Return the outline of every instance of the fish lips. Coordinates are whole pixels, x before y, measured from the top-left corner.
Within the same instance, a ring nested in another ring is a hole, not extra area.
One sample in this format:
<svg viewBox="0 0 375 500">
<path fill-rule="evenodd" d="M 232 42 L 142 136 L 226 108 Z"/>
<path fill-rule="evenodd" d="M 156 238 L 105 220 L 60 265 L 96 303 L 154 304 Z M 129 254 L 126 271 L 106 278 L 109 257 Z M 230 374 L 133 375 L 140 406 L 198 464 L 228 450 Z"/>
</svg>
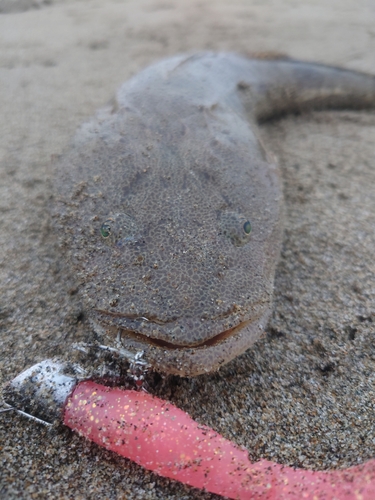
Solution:
<svg viewBox="0 0 375 500">
<path fill-rule="evenodd" d="M 144 316 L 124 315 L 107 311 L 95 310 L 91 318 L 94 330 L 108 339 L 119 339 L 122 346 L 134 353 L 142 351 L 144 360 L 152 366 L 156 371 L 167 374 L 173 374 L 186 377 L 191 377 L 215 371 L 250 347 L 264 332 L 264 328 L 267 323 L 272 307 L 268 305 L 260 309 L 257 315 L 243 321 L 239 320 L 229 328 L 223 329 L 217 333 L 192 345 L 187 343 L 174 343 L 164 339 L 153 336 L 141 329 L 141 325 L 154 325 L 161 327 L 160 322 L 157 318 L 149 319 Z"/>
</svg>

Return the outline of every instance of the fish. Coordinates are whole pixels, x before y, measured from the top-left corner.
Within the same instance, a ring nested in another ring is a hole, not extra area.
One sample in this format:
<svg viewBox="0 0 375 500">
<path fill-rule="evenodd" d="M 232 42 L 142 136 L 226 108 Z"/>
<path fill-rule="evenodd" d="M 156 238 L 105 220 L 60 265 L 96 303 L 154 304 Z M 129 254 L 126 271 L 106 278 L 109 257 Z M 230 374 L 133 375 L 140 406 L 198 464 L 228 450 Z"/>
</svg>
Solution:
<svg viewBox="0 0 375 500">
<path fill-rule="evenodd" d="M 259 128 L 262 123 L 289 114 L 325 109 L 369 109 L 375 107 L 375 77 L 369 74 L 283 57 L 248 57 L 233 53 L 202 52 L 175 56 L 151 65 L 123 84 L 112 102 L 101 109 L 78 129 L 70 145 L 56 162 L 54 179 L 53 218 L 63 253 L 74 273 L 87 316 L 96 335 L 105 342 L 141 355 L 159 373 L 191 377 L 215 371 L 249 348 L 263 334 L 271 313 L 275 271 L 280 252 L 283 232 L 283 194 L 279 166 L 260 138 Z"/>
</svg>

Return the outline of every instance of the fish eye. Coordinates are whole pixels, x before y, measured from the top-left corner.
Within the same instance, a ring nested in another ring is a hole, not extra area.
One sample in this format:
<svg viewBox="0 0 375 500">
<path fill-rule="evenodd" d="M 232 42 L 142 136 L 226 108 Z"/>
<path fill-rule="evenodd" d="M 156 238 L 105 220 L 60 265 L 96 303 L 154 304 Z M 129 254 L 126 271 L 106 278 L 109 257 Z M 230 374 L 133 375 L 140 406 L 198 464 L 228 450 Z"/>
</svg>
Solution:
<svg viewBox="0 0 375 500">
<path fill-rule="evenodd" d="M 113 220 L 109 219 L 108 218 L 101 226 L 100 231 L 101 235 L 103 238 L 107 238 L 109 237 L 111 233 Z"/>
<path fill-rule="evenodd" d="M 248 236 L 251 232 L 251 224 L 249 220 L 247 220 L 244 224 L 243 227 L 244 231 Z"/>
<path fill-rule="evenodd" d="M 125 213 L 115 213 L 117 214 L 112 214 L 100 225 L 100 233 L 102 238 L 106 240 L 106 243 L 120 247 L 125 244 L 131 243 L 136 241 L 136 236 L 138 233 L 138 227 L 133 216 Z"/>
<path fill-rule="evenodd" d="M 234 211 L 225 211 L 220 213 L 219 217 L 220 221 L 221 233 L 224 237 L 228 238 L 234 246 L 239 247 L 246 245 L 250 240 L 250 234 L 252 230 L 252 226 L 250 220 L 242 214 Z"/>
</svg>

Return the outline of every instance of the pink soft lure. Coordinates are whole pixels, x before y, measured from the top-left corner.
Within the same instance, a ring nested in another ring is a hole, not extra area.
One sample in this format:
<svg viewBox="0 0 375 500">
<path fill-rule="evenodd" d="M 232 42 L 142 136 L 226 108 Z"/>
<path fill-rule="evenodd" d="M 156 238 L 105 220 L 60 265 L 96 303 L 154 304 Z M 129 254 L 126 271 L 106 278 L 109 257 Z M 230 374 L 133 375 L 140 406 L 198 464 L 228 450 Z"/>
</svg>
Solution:
<svg viewBox="0 0 375 500">
<path fill-rule="evenodd" d="M 84 436 L 102 446 L 132 460 L 155 473 L 232 499 L 295 500 L 309 499 L 314 500 L 375 500 L 375 460 L 344 470 L 322 472 L 296 469 L 264 460 L 254 463 L 250 462 L 246 450 L 240 448 L 211 429 L 197 423 L 184 412 L 170 403 L 145 393 L 106 387 L 89 381 L 79 383 L 65 405 L 64 423 Z"/>
</svg>

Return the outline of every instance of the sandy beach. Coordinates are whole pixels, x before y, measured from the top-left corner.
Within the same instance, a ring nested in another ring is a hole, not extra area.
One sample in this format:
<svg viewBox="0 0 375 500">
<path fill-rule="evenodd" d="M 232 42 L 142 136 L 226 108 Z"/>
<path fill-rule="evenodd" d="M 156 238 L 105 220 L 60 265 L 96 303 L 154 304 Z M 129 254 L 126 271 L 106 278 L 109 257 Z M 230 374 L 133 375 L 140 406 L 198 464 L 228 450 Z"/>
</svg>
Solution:
<svg viewBox="0 0 375 500">
<path fill-rule="evenodd" d="M 71 274 L 52 231 L 49 210 L 53 182 L 51 163 L 67 146 L 77 127 L 112 98 L 122 82 L 149 64 L 172 54 L 202 50 L 234 51 L 243 53 L 277 51 L 302 60 L 316 61 L 375 74 L 375 0 L 263 0 L 125 0 L 38 1 L 0 0 L 0 385 L 16 376 L 21 370 L 54 355 L 69 358 L 69 347 L 73 342 L 90 341 L 91 332 Z M 375 457 L 375 338 L 375 159 L 374 155 L 375 111 L 327 111 L 287 117 L 262 126 L 262 139 L 281 165 L 286 206 L 284 242 L 275 282 L 274 312 L 265 336 L 251 349 L 216 373 L 191 379 L 168 377 L 156 386 L 157 394 L 187 411 L 194 418 L 248 449 L 252 460 L 265 458 L 279 463 L 318 470 L 349 467 Z M 12 412 L 0 414 L 0 498 L 6 499 L 212 499 L 216 496 L 156 476 L 62 428 L 50 430 Z"/>
</svg>

